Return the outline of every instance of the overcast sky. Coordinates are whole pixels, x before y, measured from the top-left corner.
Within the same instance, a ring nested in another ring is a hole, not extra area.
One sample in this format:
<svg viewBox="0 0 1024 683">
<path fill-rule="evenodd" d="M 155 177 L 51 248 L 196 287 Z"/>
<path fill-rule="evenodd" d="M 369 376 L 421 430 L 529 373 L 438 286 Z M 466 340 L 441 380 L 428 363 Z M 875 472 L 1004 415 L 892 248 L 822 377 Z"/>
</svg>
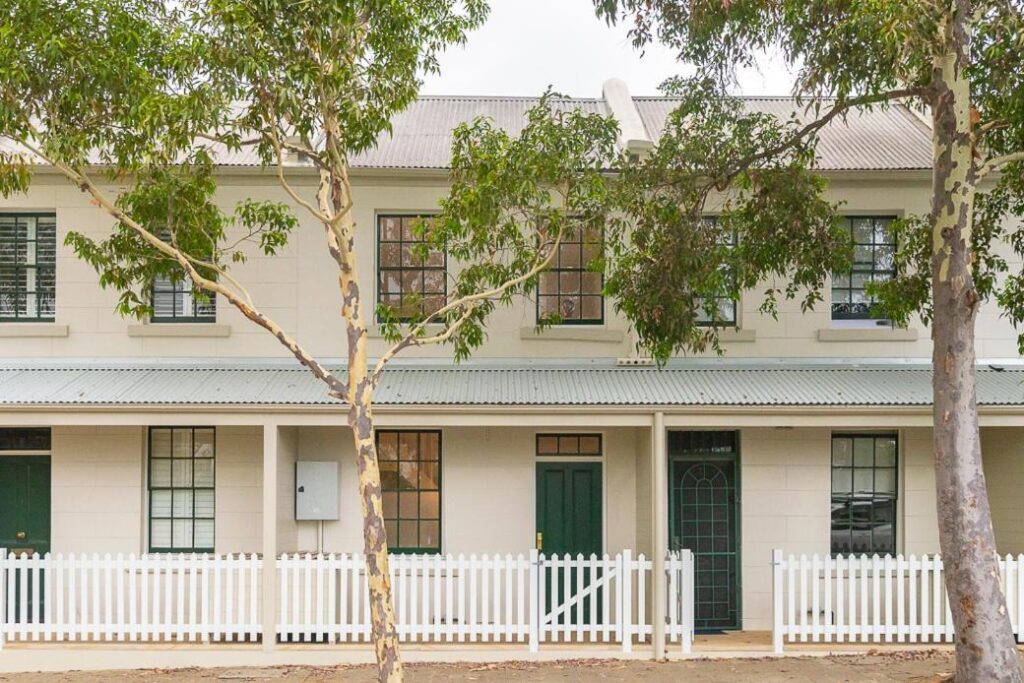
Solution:
<svg viewBox="0 0 1024 683">
<path fill-rule="evenodd" d="M 666 78 L 684 72 L 670 50 L 658 45 L 649 45 L 643 55 L 630 44 L 625 26 L 609 27 L 595 16 L 593 0 L 490 0 L 491 14 L 485 26 L 471 34 L 465 47 L 450 49 L 441 59 L 442 74 L 427 76 L 422 94 L 539 95 L 550 84 L 559 92 L 578 97 L 600 97 L 602 82 L 611 77 L 624 78 L 634 95 L 657 94 L 658 85 Z M 789 95 L 791 77 L 776 61 L 766 57 L 760 69 L 740 74 L 740 94 Z"/>
</svg>

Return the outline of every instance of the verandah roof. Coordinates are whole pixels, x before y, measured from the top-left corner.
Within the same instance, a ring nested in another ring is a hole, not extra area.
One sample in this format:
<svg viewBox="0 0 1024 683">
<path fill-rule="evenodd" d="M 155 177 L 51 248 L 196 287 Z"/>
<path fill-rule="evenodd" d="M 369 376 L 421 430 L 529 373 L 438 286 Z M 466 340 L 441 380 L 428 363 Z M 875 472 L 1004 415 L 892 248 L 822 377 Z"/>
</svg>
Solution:
<svg viewBox="0 0 1024 683">
<path fill-rule="evenodd" d="M 824 364 L 820 362 L 734 363 L 671 362 L 666 368 L 617 366 L 614 359 L 585 362 L 472 362 L 460 365 L 431 362 L 393 364 L 386 372 L 375 396 L 377 405 L 398 406 L 819 406 L 930 406 L 932 372 L 926 364 L 887 363 Z M 0 362 L 0 406 L 145 406 L 149 405 L 330 406 L 338 403 L 326 395 L 325 386 L 291 360 L 224 361 L 201 359 L 179 360 L 44 360 L 7 360 Z M 978 403 L 985 406 L 1024 406 L 1024 366 L 991 367 L 978 368 Z"/>
</svg>

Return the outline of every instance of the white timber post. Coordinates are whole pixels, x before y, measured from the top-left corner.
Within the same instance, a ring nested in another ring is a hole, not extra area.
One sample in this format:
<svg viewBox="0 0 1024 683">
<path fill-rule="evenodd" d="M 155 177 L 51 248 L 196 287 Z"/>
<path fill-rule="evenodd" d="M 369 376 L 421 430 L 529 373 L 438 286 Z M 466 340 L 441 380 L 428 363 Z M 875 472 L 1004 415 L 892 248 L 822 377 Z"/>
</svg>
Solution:
<svg viewBox="0 0 1024 683">
<path fill-rule="evenodd" d="M 277 579 L 276 562 L 277 554 L 277 464 L 279 427 L 275 424 L 264 425 L 263 440 L 262 522 L 262 553 L 263 559 L 261 592 L 262 602 L 262 648 L 264 652 L 271 652 L 275 650 L 277 635 L 277 597 L 276 593 Z"/>
<path fill-rule="evenodd" d="M 666 632 L 667 584 L 666 557 L 668 552 L 667 467 L 666 437 L 663 412 L 656 412 L 653 417 L 651 445 L 652 501 L 653 550 L 652 555 L 652 587 L 653 591 L 652 618 L 653 633 L 652 642 L 654 660 L 663 660 L 666 656 Z"/>
<path fill-rule="evenodd" d="M 529 652 L 534 653 L 539 652 L 540 606 L 540 602 L 543 598 L 540 594 L 540 587 L 541 571 L 539 553 L 535 547 L 530 552 L 529 559 L 528 586 L 529 596 Z"/>
<path fill-rule="evenodd" d="M 6 612 L 7 578 L 6 568 L 7 560 L 7 549 L 0 547 L 0 650 L 2 650 L 4 645 L 4 636 Z"/>
<path fill-rule="evenodd" d="M 782 568 L 783 554 L 781 549 L 773 549 L 772 554 L 772 573 L 773 579 L 772 600 L 773 620 L 772 639 L 774 654 L 783 654 L 783 577 Z M 843 596 L 839 595 L 838 600 L 843 601 Z"/>
</svg>

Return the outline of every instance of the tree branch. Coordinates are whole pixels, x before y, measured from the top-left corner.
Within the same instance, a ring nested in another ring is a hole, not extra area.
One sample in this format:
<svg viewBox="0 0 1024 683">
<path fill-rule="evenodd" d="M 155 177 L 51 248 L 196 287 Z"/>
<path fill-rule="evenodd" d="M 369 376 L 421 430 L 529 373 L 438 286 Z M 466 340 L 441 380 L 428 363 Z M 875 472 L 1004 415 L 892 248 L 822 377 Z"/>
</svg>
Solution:
<svg viewBox="0 0 1024 683">
<path fill-rule="evenodd" d="M 803 126 L 785 141 L 767 149 L 739 160 L 733 170 L 714 180 L 715 186 L 722 190 L 738 175 L 758 162 L 778 155 L 792 148 L 805 138 L 824 127 L 837 117 L 856 107 L 912 97 L 927 97 L 929 92 L 927 88 L 917 87 L 909 87 L 869 95 L 865 95 L 836 103 L 826 114 Z"/>
<path fill-rule="evenodd" d="M 387 363 L 401 351 L 410 346 L 421 346 L 446 342 L 469 318 L 479 302 L 501 296 L 504 292 L 525 282 L 548 268 L 556 255 L 562 238 L 560 231 L 545 257 L 535 262 L 530 270 L 492 289 L 463 296 L 450 302 L 430 315 L 424 320 L 416 324 L 397 342 L 379 358 L 370 376 L 371 382 L 376 385 Z M 419 336 L 429 325 L 449 312 L 461 308 L 463 313 L 442 332 L 428 337 Z"/>
<path fill-rule="evenodd" d="M 84 172 L 67 166 L 61 162 L 49 159 L 41 150 L 23 142 L 30 150 L 62 173 L 84 192 L 88 193 L 107 214 L 133 230 L 154 248 L 177 262 L 185 271 L 196 286 L 207 291 L 222 295 L 246 317 L 272 334 L 288 349 L 297 360 L 328 386 L 333 397 L 341 399 L 345 397 L 345 384 L 322 365 L 275 322 L 253 306 L 232 290 L 213 280 L 203 277 L 187 255 L 160 239 L 128 215 L 106 196 Z"/>
<path fill-rule="evenodd" d="M 991 158 L 979 168 L 976 177 L 979 181 L 991 172 L 999 170 L 1003 166 L 1010 163 L 1024 161 L 1024 151 L 1020 151 L 1000 156 Z"/>
</svg>

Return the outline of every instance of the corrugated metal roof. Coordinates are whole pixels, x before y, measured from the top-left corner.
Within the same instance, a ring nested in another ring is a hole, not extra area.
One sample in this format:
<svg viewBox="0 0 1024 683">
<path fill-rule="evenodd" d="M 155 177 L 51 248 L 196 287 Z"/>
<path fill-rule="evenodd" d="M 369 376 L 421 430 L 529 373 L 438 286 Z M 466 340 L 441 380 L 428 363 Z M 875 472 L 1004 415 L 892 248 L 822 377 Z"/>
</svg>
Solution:
<svg viewBox="0 0 1024 683">
<path fill-rule="evenodd" d="M 539 98 L 516 97 L 423 96 L 392 120 L 392 134 L 382 133 L 376 147 L 352 158 L 353 167 L 369 168 L 446 169 L 450 166 L 453 131 L 460 125 L 480 117 L 491 118 L 497 127 L 516 137 L 526 124 L 526 113 L 539 103 Z M 610 114 L 603 99 L 574 98 L 555 101 L 555 106 L 564 109 L 579 109 L 585 112 L 606 116 Z"/>
<path fill-rule="evenodd" d="M 528 110 L 538 103 L 538 98 L 520 97 L 423 96 L 394 118 L 392 132 L 382 134 L 374 148 L 353 157 L 352 166 L 364 169 L 408 169 L 445 170 L 449 168 L 453 130 L 459 125 L 481 116 L 491 118 L 497 126 L 515 135 L 522 131 Z M 851 114 L 844 120 L 837 119 L 820 133 L 819 167 L 824 170 L 906 170 L 931 168 L 931 142 L 928 127 L 906 108 L 896 105 L 889 108 Z M 657 141 L 667 116 L 678 104 L 678 98 L 636 97 L 634 101 L 649 135 Z M 259 159 L 251 147 L 229 152 L 224 146 L 203 142 L 220 165 L 240 167 L 259 166 Z M 793 99 L 755 97 L 743 99 L 752 109 L 786 117 L 804 112 Z M 572 98 L 558 101 L 559 106 L 604 115 L 611 114 L 603 98 Z M 0 151 L 25 151 L 8 141 L 0 140 Z M 296 167 L 312 167 L 308 162 L 293 160 L 287 164 Z"/>
<path fill-rule="evenodd" d="M 931 134 L 925 123 L 902 105 L 894 105 L 884 109 L 851 112 L 845 119 L 837 118 L 819 132 L 818 167 L 823 170 L 906 170 L 932 168 Z M 651 140 L 657 141 L 664 128 L 667 115 L 679 105 L 677 98 L 652 97 L 636 97 L 634 100 Z M 813 120 L 815 113 L 806 114 L 806 105 L 799 107 L 793 98 L 767 97 L 751 97 L 742 99 L 748 110 L 771 114 L 785 120 L 795 115 L 798 119 Z"/>
<path fill-rule="evenodd" d="M 924 365 L 815 366 L 792 364 L 693 365 L 673 363 L 666 367 L 618 367 L 612 362 L 536 364 L 525 361 L 520 364 L 396 364 L 387 370 L 374 398 L 379 406 L 457 406 L 480 405 L 566 406 L 930 406 L 932 372 Z M 104 361 L 82 363 L 48 361 L 6 361 L 0 368 L 0 406 L 74 406 L 221 405 L 314 406 L 335 404 L 322 385 L 304 369 L 279 363 L 221 364 L 199 360 L 174 364 Z M 982 367 L 978 371 L 978 402 L 984 406 L 1024 406 L 1024 367 L 1015 366 L 1000 370 Z"/>
</svg>

